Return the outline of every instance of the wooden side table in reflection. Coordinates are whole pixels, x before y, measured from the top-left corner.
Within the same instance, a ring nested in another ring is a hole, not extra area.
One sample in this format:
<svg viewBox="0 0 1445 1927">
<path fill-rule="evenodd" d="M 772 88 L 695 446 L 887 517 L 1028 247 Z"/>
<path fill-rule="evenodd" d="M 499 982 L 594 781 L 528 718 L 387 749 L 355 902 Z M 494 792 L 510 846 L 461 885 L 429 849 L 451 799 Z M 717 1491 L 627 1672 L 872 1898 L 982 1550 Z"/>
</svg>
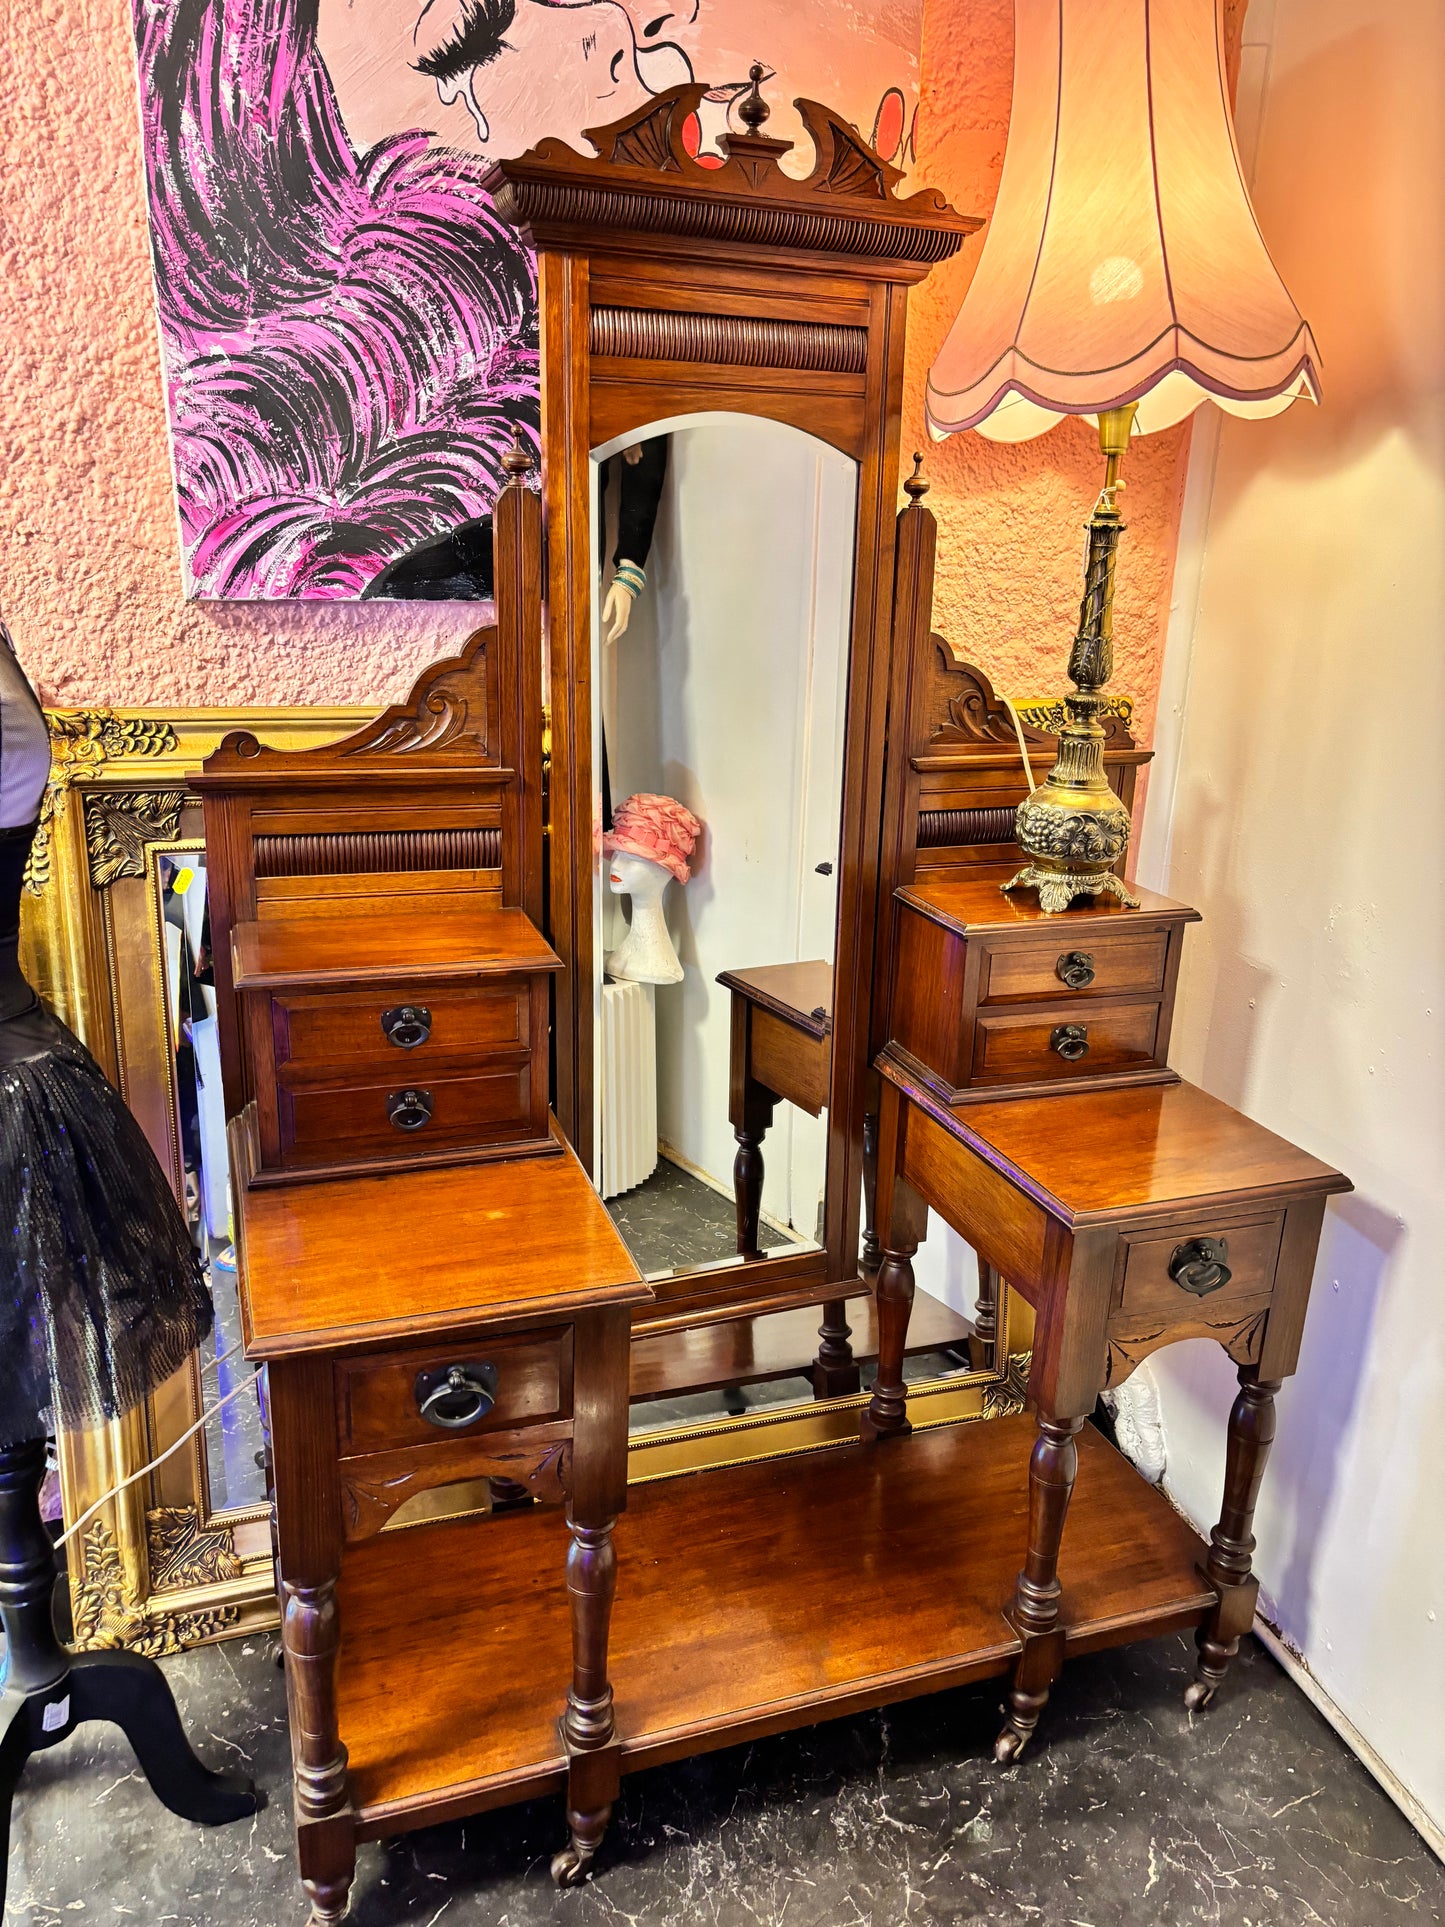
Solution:
<svg viewBox="0 0 1445 1927">
<path fill-rule="evenodd" d="M 761 1146 L 778 1102 L 786 1100 L 816 1118 L 827 1108 L 831 1067 L 833 966 L 822 959 L 722 972 L 716 980 L 731 992 L 730 1117 L 738 1147 L 733 1166 L 738 1254 L 747 1259 L 761 1258 L 759 1235 L 765 1166 Z M 852 1352 L 843 1299 L 826 1303 L 813 1375 L 818 1397 L 850 1395 L 860 1389 L 859 1369 Z"/>
</svg>

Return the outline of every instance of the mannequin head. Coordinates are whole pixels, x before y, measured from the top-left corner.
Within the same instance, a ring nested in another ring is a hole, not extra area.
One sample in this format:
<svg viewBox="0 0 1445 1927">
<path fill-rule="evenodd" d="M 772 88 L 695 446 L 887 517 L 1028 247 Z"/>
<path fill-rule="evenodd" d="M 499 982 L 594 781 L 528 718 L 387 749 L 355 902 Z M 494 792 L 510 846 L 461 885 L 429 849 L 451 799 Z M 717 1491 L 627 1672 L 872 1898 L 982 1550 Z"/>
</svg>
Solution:
<svg viewBox="0 0 1445 1927">
<path fill-rule="evenodd" d="M 631 898 L 635 909 L 641 904 L 660 903 L 668 883 L 672 880 L 670 871 L 647 858 L 632 853 L 618 852 L 611 857 L 608 873 L 609 886 L 614 895 L 626 895 Z"/>
<path fill-rule="evenodd" d="M 613 828 L 604 839 L 610 890 L 631 899 L 631 923 L 620 945 L 605 958 L 604 970 L 614 979 L 660 984 L 681 982 L 684 974 L 665 921 L 661 904 L 669 881 L 687 882 L 690 856 L 702 827 L 697 818 L 673 798 L 645 793 L 630 796 L 614 810 Z"/>
</svg>

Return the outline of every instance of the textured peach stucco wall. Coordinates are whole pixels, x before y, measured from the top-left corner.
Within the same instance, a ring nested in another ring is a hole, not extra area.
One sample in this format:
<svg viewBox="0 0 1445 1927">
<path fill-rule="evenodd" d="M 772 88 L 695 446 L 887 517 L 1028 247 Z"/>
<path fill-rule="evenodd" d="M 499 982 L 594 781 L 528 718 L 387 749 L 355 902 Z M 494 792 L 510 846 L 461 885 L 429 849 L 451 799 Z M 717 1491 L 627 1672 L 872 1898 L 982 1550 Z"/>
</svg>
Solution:
<svg viewBox="0 0 1445 1927">
<path fill-rule="evenodd" d="M 402 694 L 420 665 L 458 642 L 475 618 L 464 606 L 187 603 L 180 594 L 176 532 L 150 281 L 129 19 L 123 0 L 38 0 L 7 12 L 0 102 L 7 131 L 7 166 L 0 181 L 3 228 L 0 507 L 0 603 L 21 655 L 49 701 L 180 705 L 368 701 Z M 905 431 L 910 445 L 926 448 L 941 531 L 936 623 L 955 645 L 1012 693 L 1057 690 L 1077 608 L 1081 525 L 1097 488 L 1099 464 L 1089 429 L 1068 422 L 1041 439 L 1009 450 L 968 434 L 928 445 L 920 414 L 924 373 L 957 310 L 979 249 L 972 243 L 917 291 L 912 313 Z M 917 179 L 941 187 L 960 208 L 987 214 L 995 195 L 1007 131 L 1012 57 L 1012 0 L 926 0 Z M 1119 574 L 1116 685 L 1137 697 L 1143 734 L 1151 732 L 1188 434 L 1184 429 L 1136 443 L 1128 465 L 1129 535 Z"/>
<path fill-rule="evenodd" d="M 453 646 L 476 622 L 466 605 L 187 603 L 182 596 L 140 163 L 133 40 L 125 0 L 34 0 L 5 10 L 0 112 L 6 131 L 6 166 L 0 174 L 0 604 L 22 660 L 50 702 L 178 705 L 361 702 L 403 695 L 421 664 Z"/>
<path fill-rule="evenodd" d="M 923 419 L 924 378 L 961 305 L 982 245 L 982 234 L 918 288 L 911 300 L 904 426 L 906 448 L 923 450 L 932 488 L 928 501 L 940 524 L 934 625 L 960 655 L 984 669 L 1000 689 L 1015 696 L 1062 693 L 1068 686 L 1063 667 L 1076 626 L 1081 584 L 1083 526 L 1103 478 L 1096 433 L 1086 424 L 1068 420 L 1033 442 L 1001 446 L 970 432 L 930 443 Z M 1012 88 L 1013 0 L 925 0 L 916 184 L 936 186 L 963 212 L 990 215 L 1002 170 Z M 1135 728 L 1144 742 L 1152 738 L 1190 426 L 1135 440 L 1125 466 L 1124 508 L 1128 527 L 1117 568 L 1114 688 L 1136 699 Z M 1226 37 L 1235 48 L 1245 0 L 1226 0 Z"/>
</svg>

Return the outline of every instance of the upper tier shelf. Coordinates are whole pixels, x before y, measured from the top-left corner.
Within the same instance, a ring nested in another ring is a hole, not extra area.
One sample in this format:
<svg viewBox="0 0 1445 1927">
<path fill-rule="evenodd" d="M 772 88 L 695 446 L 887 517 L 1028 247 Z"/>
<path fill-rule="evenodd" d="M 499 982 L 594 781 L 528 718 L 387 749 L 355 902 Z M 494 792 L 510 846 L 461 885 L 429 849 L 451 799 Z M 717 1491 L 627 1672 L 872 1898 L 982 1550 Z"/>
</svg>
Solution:
<svg viewBox="0 0 1445 1927">
<path fill-rule="evenodd" d="M 238 923 L 232 935 L 236 990 L 385 981 L 422 976 L 438 979 L 559 970 L 562 962 L 521 909 L 502 908 L 462 896 L 449 900 L 432 897 L 420 908 L 415 898 L 400 898 L 393 904 L 373 895 L 346 907 L 308 903 L 297 913 Z"/>
</svg>

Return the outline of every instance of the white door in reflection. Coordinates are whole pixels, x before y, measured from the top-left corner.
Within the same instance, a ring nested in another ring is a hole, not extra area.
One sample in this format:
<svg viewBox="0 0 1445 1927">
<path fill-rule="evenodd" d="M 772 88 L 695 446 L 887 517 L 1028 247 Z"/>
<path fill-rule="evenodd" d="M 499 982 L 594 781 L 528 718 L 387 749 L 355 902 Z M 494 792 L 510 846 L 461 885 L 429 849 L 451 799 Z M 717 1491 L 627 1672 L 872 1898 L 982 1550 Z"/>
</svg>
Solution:
<svg viewBox="0 0 1445 1927">
<path fill-rule="evenodd" d="M 716 980 L 720 971 L 834 959 L 848 649 L 855 539 L 856 464 L 800 431 L 748 416 L 706 415 L 664 425 L 669 457 L 642 590 L 622 638 L 607 646 L 595 624 L 597 709 L 594 740 L 599 796 L 604 752 L 613 804 L 638 791 L 675 797 L 703 823 L 687 884 L 668 888 L 665 916 L 683 968 L 683 982 L 656 988 L 657 1133 L 664 1179 L 678 1192 L 680 1214 L 670 1245 L 635 1250 L 646 1270 L 682 1269 L 732 1255 L 732 1166 L 736 1146 L 729 1118 L 730 995 Z M 779 1103 L 765 1144 L 764 1247 L 810 1245 L 817 1237 L 826 1163 L 826 1120 Z M 596 607 L 612 574 L 620 462 L 612 462 Z M 599 866 L 599 958 L 616 945 L 622 913 Z M 695 1238 L 676 1172 L 711 1190 L 711 1201 L 694 1194 Z M 605 1110 L 599 1061 L 599 1136 Z M 595 452 L 599 461 L 627 444 Z"/>
</svg>

